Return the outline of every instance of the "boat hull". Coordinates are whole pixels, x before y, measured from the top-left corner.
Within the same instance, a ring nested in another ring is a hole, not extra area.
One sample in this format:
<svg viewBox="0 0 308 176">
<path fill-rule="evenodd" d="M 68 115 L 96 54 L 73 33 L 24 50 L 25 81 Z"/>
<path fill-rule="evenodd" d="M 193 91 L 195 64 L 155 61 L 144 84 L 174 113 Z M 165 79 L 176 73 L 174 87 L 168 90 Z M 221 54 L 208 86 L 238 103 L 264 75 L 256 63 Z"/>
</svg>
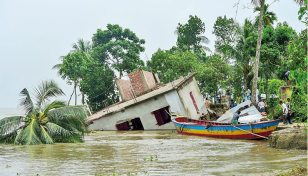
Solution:
<svg viewBox="0 0 308 176">
<path fill-rule="evenodd" d="M 258 123 L 248 124 L 233 125 L 224 123 L 219 123 L 207 121 L 198 120 L 194 120 L 181 117 L 179 118 L 177 117 L 172 119 L 176 129 L 179 134 L 193 135 L 202 136 L 222 138 L 227 138 L 250 139 L 257 139 L 267 137 L 276 129 L 280 121 L 280 120 L 267 121 Z"/>
</svg>

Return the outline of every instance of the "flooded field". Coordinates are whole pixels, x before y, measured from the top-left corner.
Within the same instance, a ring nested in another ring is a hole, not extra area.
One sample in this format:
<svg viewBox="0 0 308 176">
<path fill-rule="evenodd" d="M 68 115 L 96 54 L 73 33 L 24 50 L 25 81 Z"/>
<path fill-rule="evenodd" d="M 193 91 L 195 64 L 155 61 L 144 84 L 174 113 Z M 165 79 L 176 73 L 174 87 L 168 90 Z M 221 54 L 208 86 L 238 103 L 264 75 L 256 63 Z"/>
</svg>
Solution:
<svg viewBox="0 0 308 176">
<path fill-rule="evenodd" d="M 259 175 L 277 172 L 281 170 L 291 168 L 298 165 L 307 166 L 307 156 L 306 151 L 284 150 L 279 150 L 268 148 L 267 143 L 263 141 L 239 140 L 219 139 L 191 136 L 180 135 L 171 131 L 130 131 L 124 132 L 108 131 L 94 133 L 88 134 L 85 139 L 85 143 L 75 144 L 62 144 L 30 146 L 24 146 L 0 145 L 0 176 L 6 176 L 17 175 L 17 173 L 23 175 L 98 175 L 204 175 Z"/>
</svg>

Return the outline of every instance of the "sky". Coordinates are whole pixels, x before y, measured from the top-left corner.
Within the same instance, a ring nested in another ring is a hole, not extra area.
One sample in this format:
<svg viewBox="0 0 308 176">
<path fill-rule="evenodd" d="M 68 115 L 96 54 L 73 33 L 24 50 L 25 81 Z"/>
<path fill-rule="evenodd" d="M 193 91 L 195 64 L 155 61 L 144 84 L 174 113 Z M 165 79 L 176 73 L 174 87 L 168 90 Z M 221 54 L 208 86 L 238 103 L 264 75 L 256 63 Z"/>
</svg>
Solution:
<svg viewBox="0 0 308 176">
<path fill-rule="evenodd" d="M 91 40 L 94 33 L 99 29 L 105 30 L 108 24 L 118 24 L 123 28 L 127 28 L 131 30 L 141 39 L 145 39 L 145 52 L 140 54 L 140 58 L 146 61 L 146 54 L 150 60 L 153 53 L 159 48 L 167 50 L 176 45 L 176 40 L 177 36 L 173 33 L 179 23 L 183 24 L 188 22 L 189 15 L 197 15 L 205 24 L 205 31 L 204 35 L 210 39 L 209 48 L 214 52 L 215 35 L 212 33 L 214 24 L 218 16 L 227 16 L 227 18 L 236 18 L 239 23 L 243 24 L 245 18 L 249 18 L 254 19 L 257 14 L 253 12 L 250 0 L 240 0 L 237 16 L 235 4 L 238 0 L 152 0 L 77 0 L 55 0 L 51 1 L 43 0 L 0 0 L 0 108 L 17 108 L 20 99 L 19 92 L 25 87 L 31 92 L 42 81 L 48 79 L 52 79 L 56 81 L 66 94 L 66 96 L 59 99 L 67 101 L 69 96 L 73 90 L 73 86 L 69 85 L 57 75 L 57 70 L 51 70 L 54 65 L 60 63 L 59 57 L 67 54 L 71 49 L 73 43 L 77 42 L 77 39 Z M 278 22 L 286 21 L 291 26 L 298 32 L 305 29 L 305 25 L 299 21 L 297 13 L 300 8 L 291 0 L 281 0 L 270 5 L 270 10 L 276 13 L 278 18 Z M 79 105 L 82 97 L 78 96 Z M 274 0 L 266 0 L 270 4 Z"/>
</svg>

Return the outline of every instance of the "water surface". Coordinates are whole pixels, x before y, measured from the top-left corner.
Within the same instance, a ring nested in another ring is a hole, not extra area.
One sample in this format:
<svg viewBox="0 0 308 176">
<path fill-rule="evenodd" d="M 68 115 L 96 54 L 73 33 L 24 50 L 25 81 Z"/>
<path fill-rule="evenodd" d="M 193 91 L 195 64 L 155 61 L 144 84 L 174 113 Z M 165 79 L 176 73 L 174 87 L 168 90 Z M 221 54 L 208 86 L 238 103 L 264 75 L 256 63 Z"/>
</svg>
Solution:
<svg viewBox="0 0 308 176">
<path fill-rule="evenodd" d="M 120 175 L 178 175 L 258 175 L 266 173 L 272 173 L 284 169 L 299 165 L 307 166 L 307 158 L 306 151 L 294 151 L 272 149 L 267 147 L 267 143 L 262 141 L 218 139 L 194 136 L 189 136 L 181 135 L 171 131 L 129 131 L 123 132 L 109 131 L 88 134 L 85 138 L 85 142 L 78 144 L 65 144 L 26 146 L 0 145 L 0 175 L 9 176 L 19 173 L 22 175 L 83 175 L 110 175 L 113 173 Z"/>
</svg>

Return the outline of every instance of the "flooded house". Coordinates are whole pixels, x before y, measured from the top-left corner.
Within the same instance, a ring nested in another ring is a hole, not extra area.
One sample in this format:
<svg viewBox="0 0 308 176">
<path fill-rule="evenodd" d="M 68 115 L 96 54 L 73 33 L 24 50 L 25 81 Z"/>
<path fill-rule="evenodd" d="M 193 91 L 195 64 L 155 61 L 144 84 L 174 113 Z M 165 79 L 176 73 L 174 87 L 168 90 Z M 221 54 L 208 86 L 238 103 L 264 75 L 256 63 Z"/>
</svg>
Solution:
<svg viewBox="0 0 308 176">
<path fill-rule="evenodd" d="M 203 97 L 200 92 L 199 88 L 193 74 L 189 74 L 188 76 L 178 79 L 166 84 L 161 83 L 157 75 L 153 73 L 142 70 L 139 70 L 128 74 L 129 80 L 119 79 L 116 80 L 117 85 L 122 101 L 105 108 L 89 117 L 88 120 L 90 123 L 89 130 L 150 130 L 175 129 L 174 125 L 171 121 L 170 113 L 174 113 L 194 119 L 198 119 L 207 113 Z"/>
</svg>

